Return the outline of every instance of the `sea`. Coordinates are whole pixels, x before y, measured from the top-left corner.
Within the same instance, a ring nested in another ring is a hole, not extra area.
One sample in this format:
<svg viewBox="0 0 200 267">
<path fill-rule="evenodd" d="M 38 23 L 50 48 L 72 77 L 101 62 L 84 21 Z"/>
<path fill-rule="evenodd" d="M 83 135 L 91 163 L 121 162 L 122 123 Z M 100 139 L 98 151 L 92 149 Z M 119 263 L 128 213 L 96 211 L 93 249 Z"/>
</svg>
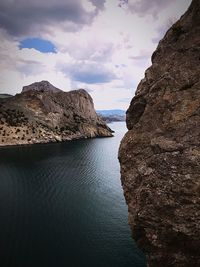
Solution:
<svg viewBox="0 0 200 267">
<path fill-rule="evenodd" d="M 128 220 L 128 212 L 124 197 L 120 179 L 120 168 L 118 160 L 118 150 L 120 142 L 126 131 L 125 122 L 116 122 L 108 125 L 115 131 L 114 138 L 100 138 L 70 141 L 62 143 L 43 144 L 0 148 L 0 267 L 7 267 L 139 267 L 146 267 L 145 255 L 137 247 L 131 236 Z"/>
</svg>

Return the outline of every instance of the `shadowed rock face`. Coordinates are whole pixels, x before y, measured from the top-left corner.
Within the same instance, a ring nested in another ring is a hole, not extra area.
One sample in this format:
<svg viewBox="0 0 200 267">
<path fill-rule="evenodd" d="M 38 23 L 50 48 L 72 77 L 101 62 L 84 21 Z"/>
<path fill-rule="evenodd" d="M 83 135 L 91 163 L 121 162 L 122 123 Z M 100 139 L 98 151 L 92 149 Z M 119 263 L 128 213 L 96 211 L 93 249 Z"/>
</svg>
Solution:
<svg viewBox="0 0 200 267">
<path fill-rule="evenodd" d="M 112 136 L 112 131 L 101 119 L 96 113 L 94 107 L 92 98 L 85 90 L 81 89 L 68 92 L 64 92 L 45 81 L 40 82 L 42 83 L 35 83 L 29 86 L 24 87 L 22 93 L 12 97 L 1 100 L 0 105 L 0 145 L 32 144 L 33 143 L 44 143 L 77 139 L 83 138 L 104 137 L 108 137 Z"/>
<path fill-rule="evenodd" d="M 152 65 L 145 73 L 145 77 L 138 86 L 136 93 L 127 112 L 127 126 L 129 130 L 126 134 L 121 143 L 119 154 L 119 158 L 121 166 L 121 178 L 129 213 L 129 222 L 133 237 L 141 248 L 147 253 L 149 267 L 168 266 L 188 267 L 193 266 L 200 266 L 200 133 L 200 0 L 193 0 L 191 6 L 182 18 L 172 26 L 158 46 L 152 57 Z"/>
</svg>

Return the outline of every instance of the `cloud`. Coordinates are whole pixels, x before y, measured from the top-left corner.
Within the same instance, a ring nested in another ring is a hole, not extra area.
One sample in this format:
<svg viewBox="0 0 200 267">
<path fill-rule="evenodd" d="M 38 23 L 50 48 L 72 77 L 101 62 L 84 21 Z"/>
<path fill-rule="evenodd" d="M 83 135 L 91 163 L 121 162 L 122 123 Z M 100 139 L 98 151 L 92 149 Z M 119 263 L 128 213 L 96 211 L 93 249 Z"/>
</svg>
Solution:
<svg viewBox="0 0 200 267">
<path fill-rule="evenodd" d="M 104 8 L 104 5 L 106 1 L 107 0 L 99 0 L 101 1 L 97 0 L 89 0 L 95 7 L 101 10 L 105 9 Z"/>
<path fill-rule="evenodd" d="M 46 68 L 45 65 L 33 60 L 20 60 L 17 65 L 17 69 L 20 73 L 24 73 L 22 74 L 28 76 L 36 75 L 42 73 L 44 73 Z"/>
<path fill-rule="evenodd" d="M 144 66 L 146 66 L 150 65 L 150 60 L 152 52 L 148 50 L 143 49 L 136 55 L 130 55 L 130 59 L 133 63 L 131 64 L 134 64 L 143 69 L 144 69 Z"/>
<path fill-rule="evenodd" d="M 0 92 L 14 94 L 20 92 L 23 86 L 37 81 L 48 80 L 57 87 L 66 91 L 79 88 L 86 88 L 93 98 L 96 108 L 103 109 L 119 108 L 123 109 L 127 108 L 139 82 L 144 76 L 144 71 L 151 64 L 150 56 L 156 48 L 158 41 L 164 36 L 164 31 L 168 28 L 167 23 L 171 18 L 179 18 L 190 4 L 191 0 L 158 1 L 154 0 L 129 0 L 129 9 L 125 10 L 118 6 L 118 0 L 50 0 L 46 1 L 36 0 L 0 0 L 0 86 Z M 20 42 L 28 38 L 38 38 L 49 42 L 56 47 L 56 53 L 43 53 L 35 46 L 20 49 Z"/>
<path fill-rule="evenodd" d="M 67 44 L 66 42 L 60 45 L 58 40 L 57 38 L 58 46 L 62 52 L 68 52 L 74 59 L 79 60 L 95 61 L 102 62 L 110 61 L 114 50 L 114 44 L 106 40 L 102 40 L 96 36 L 95 41 L 91 39 L 90 34 L 84 33 L 83 36 L 80 34 L 73 34 L 70 39 L 69 35 Z"/>
<path fill-rule="evenodd" d="M 130 104 L 131 99 L 133 96 L 133 90 L 128 90 L 123 87 L 123 83 L 119 80 L 114 80 L 109 83 L 101 84 L 95 84 L 91 85 L 92 91 L 90 93 L 94 101 L 95 107 L 97 109 L 113 109 L 117 108 L 122 109 L 127 109 L 128 105 L 129 102 Z M 125 101 L 120 101 L 123 99 Z M 123 97 L 126 96 L 126 99 Z"/>
<path fill-rule="evenodd" d="M 131 100 L 128 98 L 121 98 L 120 100 L 119 98 L 119 102 L 124 103 L 126 103 Z"/>
<path fill-rule="evenodd" d="M 104 1 L 99 2 L 94 0 L 89 1 L 93 4 L 94 8 L 92 11 L 88 11 L 84 6 L 87 4 L 87 0 L 82 1 L 80 0 L 54 0 L 44 1 L 36 0 L 32 1 L 22 0 L 0 0 L 0 27 L 6 30 L 10 34 L 15 36 L 30 35 L 30 33 L 37 35 L 43 30 L 47 28 L 52 25 L 59 25 L 70 31 L 71 30 L 73 31 L 78 30 L 85 25 L 89 25 L 97 14 L 99 10 L 102 10 Z"/>
<path fill-rule="evenodd" d="M 115 74 L 104 65 L 96 62 L 86 62 L 82 61 L 73 65 L 69 65 L 65 68 L 62 70 L 68 75 L 75 81 L 77 81 L 88 84 L 98 84 L 107 83 L 111 81 L 116 78 Z"/>
<path fill-rule="evenodd" d="M 141 50 L 138 55 L 134 56 L 130 56 L 130 58 L 137 61 L 140 60 L 147 60 L 147 58 L 149 58 L 151 54 L 149 51 L 145 50 Z"/>
<path fill-rule="evenodd" d="M 173 0 L 167 0 L 169 1 L 163 0 L 150 0 L 152 1 L 146 0 L 121 0 L 120 2 L 120 6 L 122 7 L 126 7 L 127 10 L 131 11 L 131 12 L 143 17 L 144 16 L 150 15 L 154 17 L 155 18 L 157 18 L 157 16 L 160 12 L 160 11 L 164 9 L 172 3 L 175 1 Z"/>
</svg>

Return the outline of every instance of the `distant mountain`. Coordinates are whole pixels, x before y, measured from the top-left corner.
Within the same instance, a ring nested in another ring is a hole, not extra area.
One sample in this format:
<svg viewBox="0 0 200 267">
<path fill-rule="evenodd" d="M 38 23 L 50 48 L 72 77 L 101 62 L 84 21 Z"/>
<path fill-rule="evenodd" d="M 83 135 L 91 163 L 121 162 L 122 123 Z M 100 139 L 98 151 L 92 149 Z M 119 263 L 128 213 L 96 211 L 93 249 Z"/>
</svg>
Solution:
<svg viewBox="0 0 200 267">
<path fill-rule="evenodd" d="M 3 98 L 0 102 L 0 145 L 13 145 L 24 144 L 43 143 L 54 142 L 84 138 L 103 137 L 113 136 L 111 130 L 95 111 L 92 98 L 84 89 L 75 90 L 66 92 L 56 88 L 48 82 L 44 81 L 32 84 L 23 88 L 22 93 L 16 95 L 12 97 Z"/>
<path fill-rule="evenodd" d="M 126 112 L 125 110 L 117 109 L 113 109 L 109 110 L 97 110 L 97 113 L 103 116 L 109 116 L 114 115 L 125 116 Z"/>
<path fill-rule="evenodd" d="M 97 114 L 99 114 L 104 121 L 110 123 L 108 122 L 121 121 L 125 121 L 126 117 L 126 112 L 125 110 L 117 109 L 113 109 L 111 110 L 97 110 Z"/>
<path fill-rule="evenodd" d="M 12 97 L 12 95 L 8 94 L 0 94 L 0 99 L 4 99 L 7 98 Z"/>
</svg>

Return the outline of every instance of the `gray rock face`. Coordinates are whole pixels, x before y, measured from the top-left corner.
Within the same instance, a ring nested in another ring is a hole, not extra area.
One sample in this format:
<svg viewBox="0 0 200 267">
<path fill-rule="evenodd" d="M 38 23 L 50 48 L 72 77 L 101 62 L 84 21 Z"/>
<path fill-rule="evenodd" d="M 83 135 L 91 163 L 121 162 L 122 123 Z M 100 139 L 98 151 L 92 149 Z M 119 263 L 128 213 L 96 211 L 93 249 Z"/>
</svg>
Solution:
<svg viewBox="0 0 200 267">
<path fill-rule="evenodd" d="M 70 140 L 74 139 L 100 137 L 112 137 L 112 131 L 101 119 L 96 113 L 94 108 L 93 101 L 90 95 L 83 89 L 66 92 L 54 90 L 52 84 L 42 82 L 40 83 L 36 83 L 25 89 L 22 93 L 10 98 L 6 99 L 0 103 L 0 145 L 7 145 L 43 143 Z"/>
<path fill-rule="evenodd" d="M 121 178 L 129 213 L 129 222 L 133 237 L 141 248 L 147 253 L 149 267 L 168 266 L 184 267 L 200 266 L 200 133 L 200 0 L 193 0 L 191 6 L 182 18 L 172 26 L 158 46 L 152 57 L 152 66 L 145 72 L 145 77 L 140 83 L 137 89 L 136 95 L 132 100 L 127 113 L 127 126 L 129 130 L 126 134 L 121 143 L 119 154 L 119 158 L 121 166 Z"/>
</svg>

